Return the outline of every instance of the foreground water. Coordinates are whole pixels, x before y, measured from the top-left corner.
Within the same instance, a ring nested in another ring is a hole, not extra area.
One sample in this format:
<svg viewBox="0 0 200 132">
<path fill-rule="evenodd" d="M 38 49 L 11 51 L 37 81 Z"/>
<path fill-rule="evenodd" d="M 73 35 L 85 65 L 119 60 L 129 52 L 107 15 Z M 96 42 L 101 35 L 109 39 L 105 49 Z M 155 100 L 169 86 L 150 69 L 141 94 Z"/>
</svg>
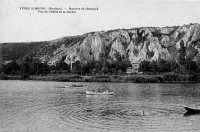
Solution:
<svg viewBox="0 0 200 132">
<path fill-rule="evenodd" d="M 0 131 L 18 131 L 41 132 L 45 131 L 49 132 L 80 131 L 147 131 L 200 131 L 200 115 L 184 116 L 185 111 L 183 106 L 190 105 L 200 105 L 200 84 L 143 84 L 121 83 L 88 83 L 86 87 L 67 88 L 63 88 L 64 85 L 71 83 L 57 82 L 29 81 L 0 81 Z M 85 95 L 85 90 L 92 90 L 103 89 L 108 89 L 114 92 L 116 95 L 99 95 L 89 96 Z"/>
</svg>

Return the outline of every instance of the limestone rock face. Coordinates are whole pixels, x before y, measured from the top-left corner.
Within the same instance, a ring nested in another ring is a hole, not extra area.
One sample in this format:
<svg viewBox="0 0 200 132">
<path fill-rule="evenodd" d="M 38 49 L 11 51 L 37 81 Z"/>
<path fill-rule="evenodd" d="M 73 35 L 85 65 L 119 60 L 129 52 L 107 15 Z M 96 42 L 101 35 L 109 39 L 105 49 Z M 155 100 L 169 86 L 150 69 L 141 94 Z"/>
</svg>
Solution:
<svg viewBox="0 0 200 132">
<path fill-rule="evenodd" d="M 117 52 L 121 54 L 119 55 L 124 55 L 125 53 L 124 47 L 121 40 L 119 39 L 121 38 L 118 38 L 112 43 L 111 48 L 109 54 L 110 57 L 113 58 L 114 58 L 114 54 Z"/>
<path fill-rule="evenodd" d="M 143 28 L 139 30 L 139 33 L 142 33 L 142 37 L 146 37 L 146 39 L 149 39 L 153 37 L 153 36 L 152 32 L 156 29 L 150 28 Z"/>
<path fill-rule="evenodd" d="M 106 34 L 98 32 L 96 33 L 95 33 L 91 35 L 91 34 L 87 36 L 83 42 L 81 43 L 80 48 L 80 53 L 79 55 L 81 59 L 82 62 L 83 60 L 85 64 L 86 63 L 90 61 L 100 61 L 103 57 L 104 59 L 106 55 L 106 51 L 107 47 L 109 47 L 111 42 L 111 38 Z"/>
<path fill-rule="evenodd" d="M 161 28 L 158 30 L 161 34 L 166 35 L 170 35 L 174 30 L 174 28 L 172 27 L 164 27 L 162 28 Z"/>
<path fill-rule="evenodd" d="M 136 40 L 138 37 L 137 30 L 131 30 L 130 32 L 132 35 L 131 40 Z"/>
<path fill-rule="evenodd" d="M 168 47 L 172 44 L 171 43 L 169 36 L 165 35 L 163 37 L 162 35 L 161 41 L 162 42 L 160 42 L 162 46 L 167 47 Z"/>
<path fill-rule="evenodd" d="M 175 32 L 174 36 L 179 36 L 179 38 L 180 38 L 176 44 L 176 49 L 179 50 L 180 48 L 180 41 L 182 40 L 184 41 L 184 45 L 186 48 L 186 57 L 187 59 L 191 59 L 191 60 L 195 59 L 195 57 L 199 52 L 199 48 L 196 48 L 199 46 L 197 46 L 200 39 L 200 25 L 198 24 L 192 24 L 194 25 L 184 26 L 179 28 L 178 31 Z"/>
<path fill-rule="evenodd" d="M 151 39 L 148 47 L 149 51 L 154 53 L 155 54 L 151 57 L 150 55 L 149 59 L 153 61 L 156 61 L 160 59 L 168 60 L 170 59 L 170 55 L 167 49 L 162 47 L 160 43 L 159 42 L 157 37 L 153 37 L 155 38 Z"/>
<path fill-rule="evenodd" d="M 145 60 L 147 57 L 147 52 L 146 43 L 142 43 L 136 44 L 136 42 L 131 41 L 131 42 L 126 51 L 127 51 L 128 56 L 130 61 L 133 62 L 140 62 L 141 60 Z"/>
<path fill-rule="evenodd" d="M 109 34 L 109 35 L 112 39 L 113 40 L 117 39 L 115 38 L 120 38 L 122 42 L 123 41 L 125 43 L 130 43 L 130 37 L 127 31 L 121 30 L 117 30 L 119 31 L 115 31 L 107 34 Z"/>
<path fill-rule="evenodd" d="M 97 61 L 99 61 L 103 58 L 105 58 L 106 52 L 106 48 L 109 44 L 110 43 L 109 38 L 110 37 L 105 34 L 103 34 L 98 32 L 96 33 L 95 33 L 93 37 L 91 46 L 92 52 L 94 56 L 94 60 Z"/>
<path fill-rule="evenodd" d="M 148 40 L 143 43 L 136 44 L 136 42 L 131 42 L 127 49 L 128 54 L 129 56 L 129 60 L 135 62 L 139 62 L 143 60 L 156 61 L 160 59 L 168 60 L 170 59 L 170 55 L 167 49 L 162 47 L 157 37 L 152 37 L 152 38 Z"/>
<path fill-rule="evenodd" d="M 79 55 L 80 51 L 79 53 L 80 49 L 79 45 L 75 45 L 71 47 L 68 49 L 68 52 L 66 52 L 66 56 L 65 61 L 68 65 L 69 64 L 72 62 L 73 63 L 77 61 L 80 61 L 80 56 Z"/>
<path fill-rule="evenodd" d="M 59 47 L 61 48 L 59 48 L 53 52 L 53 57 L 50 58 L 48 63 L 52 65 L 53 65 L 57 64 L 55 63 L 61 60 L 63 56 L 66 56 L 67 54 L 67 50 L 68 52 L 67 46 L 66 48 L 64 44 Z"/>
<path fill-rule="evenodd" d="M 192 38 L 191 37 L 191 42 L 198 41 L 200 40 L 200 24 L 195 24 L 195 27 Z"/>
<path fill-rule="evenodd" d="M 80 60 L 84 63 L 86 63 L 90 61 L 93 61 L 94 57 L 92 52 L 92 48 L 91 48 L 93 36 L 90 34 L 84 39 L 85 40 L 81 43 L 80 48 L 80 55 L 79 53 L 80 57 Z"/>
<path fill-rule="evenodd" d="M 93 61 L 100 61 L 103 59 L 115 59 L 115 53 L 117 52 L 121 55 L 125 56 L 132 62 L 141 62 L 142 60 L 155 61 L 162 59 L 167 60 L 177 60 L 177 56 L 180 49 L 180 41 L 183 40 L 184 42 L 184 46 L 186 49 L 186 53 L 185 57 L 192 60 L 197 60 L 197 54 L 199 57 L 200 47 L 200 24 L 189 24 L 191 25 L 178 26 L 158 28 L 159 27 L 146 27 L 130 29 L 122 29 L 109 31 L 93 32 L 79 36 L 60 39 L 55 40 L 45 47 L 40 51 L 46 51 L 41 54 L 37 54 L 40 58 L 44 60 L 49 62 L 49 64 L 54 64 L 59 61 L 65 57 L 65 62 L 69 64 L 71 62 L 79 61 L 83 63 L 87 63 Z"/>
</svg>

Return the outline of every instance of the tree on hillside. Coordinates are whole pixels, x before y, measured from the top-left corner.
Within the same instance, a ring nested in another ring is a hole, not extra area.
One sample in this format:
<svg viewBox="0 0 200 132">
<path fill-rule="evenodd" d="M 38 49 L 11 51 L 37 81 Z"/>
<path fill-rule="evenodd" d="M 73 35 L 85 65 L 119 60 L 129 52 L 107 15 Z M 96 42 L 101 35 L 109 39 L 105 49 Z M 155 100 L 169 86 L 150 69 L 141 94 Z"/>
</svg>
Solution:
<svg viewBox="0 0 200 132">
<path fill-rule="evenodd" d="M 187 61 L 186 64 L 186 68 L 189 72 L 193 72 L 193 73 L 197 72 L 198 68 L 198 66 L 196 62 L 194 61 Z"/>
<path fill-rule="evenodd" d="M 73 63 L 73 68 L 71 72 L 74 73 L 78 74 L 82 74 L 83 69 L 81 68 L 83 68 L 83 64 L 79 61 L 75 61 L 77 62 Z"/>
<path fill-rule="evenodd" d="M 142 61 L 139 65 L 139 71 L 146 72 L 150 72 L 151 70 L 151 66 L 149 61 L 146 60 Z"/>
<path fill-rule="evenodd" d="M 179 62 L 181 65 L 185 64 L 186 52 L 186 47 L 184 46 L 184 42 L 182 39 L 180 43 L 180 48 L 178 52 L 179 54 Z"/>
<path fill-rule="evenodd" d="M 152 61 L 151 63 L 150 61 L 151 72 L 155 73 L 158 72 L 158 65 L 156 61 Z"/>
<path fill-rule="evenodd" d="M 70 68 L 70 66 L 65 62 L 65 58 L 67 57 L 63 57 L 60 61 L 57 62 L 55 66 L 55 70 L 60 71 L 69 70 Z"/>
<path fill-rule="evenodd" d="M 2 64 L 1 69 L 2 72 L 6 74 L 17 74 L 19 72 L 20 68 L 16 61 L 12 61 L 12 62 L 6 64 Z"/>
<path fill-rule="evenodd" d="M 131 64 L 127 57 L 125 55 L 121 55 L 119 52 L 115 52 L 114 57 L 115 59 L 116 57 L 116 61 L 112 60 L 112 65 L 111 63 L 112 66 L 111 67 L 116 69 L 116 71 L 121 70 L 123 72 L 125 72 L 127 68 L 131 66 Z"/>
<path fill-rule="evenodd" d="M 167 61 L 166 62 L 163 58 L 162 60 L 158 62 L 158 68 L 159 72 L 171 72 L 171 63 Z"/>
<path fill-rule="evenodd" d="M 82 74 L 91 74 L 93 69 L 95 68 L 95 64 L 97 64 L 93 61 L 90 61 L 85 64 L 82 64 Z"/>
<path fill-rule="evenodd" d="M 29 63 L 27 62 L 23 62 L 20 66 L 21 70 L 20 68 L 21 74 L 29 74 Z"/>
</svg>

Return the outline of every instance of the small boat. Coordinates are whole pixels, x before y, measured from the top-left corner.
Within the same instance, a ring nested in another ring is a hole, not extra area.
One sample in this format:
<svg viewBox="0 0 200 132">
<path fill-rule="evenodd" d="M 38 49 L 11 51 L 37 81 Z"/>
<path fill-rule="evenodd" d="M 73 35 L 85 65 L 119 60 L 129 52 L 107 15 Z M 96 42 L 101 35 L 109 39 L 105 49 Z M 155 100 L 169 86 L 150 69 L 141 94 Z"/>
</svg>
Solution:
<svg viewBox="0 0 200 132">
<path fill-rule="evenodd" d="M 69 85 L 65 85 L 65 88 L 71 87 Z"/>
<path fill-rule="evenodd" d="M 72 84 L 70 85 L 65 85 L 65 88 L 72 87 L 83 87 L 87 85 L 83 84 Z"/>
<path fill-rule="evenodd" d="M 110 92 L 106 90 L 107 91 L 102 92 L 98 92 L 86 91 L 86 95 L 114 95 L 114 92 Z"/>
<path fill-rule="evenodd" d="M 193 107 L 195 108 L 189 107 L 184 107 L 187 112 L 187 114 L 200 114 L 200 108 L 197 108 Z"/>
<path fill-rule="evenodd" d="M 72 84 L 69 86 L 74 87 L 83 87 L 87 85 L 83 84 Z"/>
</svg>

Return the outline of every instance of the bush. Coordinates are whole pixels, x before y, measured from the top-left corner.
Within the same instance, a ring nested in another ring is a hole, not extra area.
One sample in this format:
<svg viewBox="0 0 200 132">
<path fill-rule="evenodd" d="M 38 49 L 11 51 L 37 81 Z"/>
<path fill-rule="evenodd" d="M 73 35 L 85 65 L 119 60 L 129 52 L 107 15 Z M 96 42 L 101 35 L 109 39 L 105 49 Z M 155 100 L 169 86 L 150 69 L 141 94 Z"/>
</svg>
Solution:
<svg viewBox="0 0 200 132">
<path fill-rule="evenodd" d="M 13 75 L 19 75 L 20 73 L 20 71 L 14 70 L 12 70 L 10 74 Z"/>
<path fill-rule="evenodd" d="M 60 71 L 57 71 L 57 74 L 62 74 L 62 70 L 58 70 Z"/>
<path fill-rule="evenodd" d="M 66 74 L 70 73 L 66 70 L 62 71 L 62 74 Z"/>
<path fill-rule="evenodd" d="M 0 79 L 3 80 L 8 80 L 9 79 L 6 75 L 2 74 L 0 74 Z"/>
<path fill-rule="evenodd" d="M 178 81 L 177 78 L 178 80 L 179 76 L 175 74 L 165 74 L 163 77 L 165 82 L 166 81 Z"/>
<path fill-rule="evenodd" d="M 30 76 L 28 74 L 24 74 L 20 76 L 20 79 L 23 80 L 30 79 Z"/>
<path fill-rule="evenodd" d="M 50 73 L 52 74 L 56 74 L 58 72 L 55 70 L 51 70 Z"/>
</svg>

